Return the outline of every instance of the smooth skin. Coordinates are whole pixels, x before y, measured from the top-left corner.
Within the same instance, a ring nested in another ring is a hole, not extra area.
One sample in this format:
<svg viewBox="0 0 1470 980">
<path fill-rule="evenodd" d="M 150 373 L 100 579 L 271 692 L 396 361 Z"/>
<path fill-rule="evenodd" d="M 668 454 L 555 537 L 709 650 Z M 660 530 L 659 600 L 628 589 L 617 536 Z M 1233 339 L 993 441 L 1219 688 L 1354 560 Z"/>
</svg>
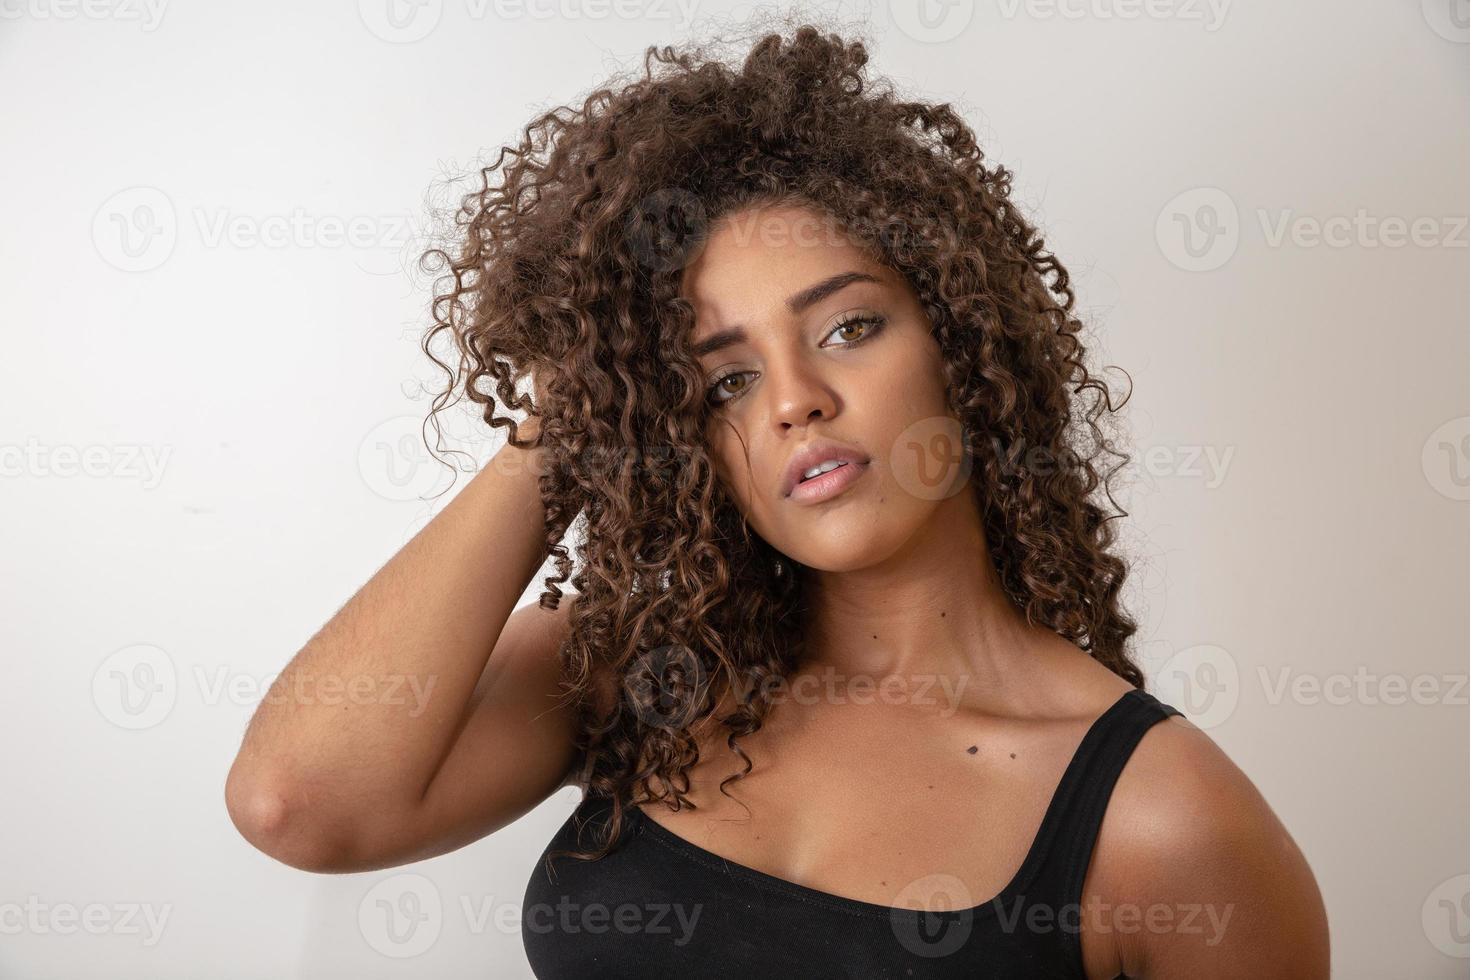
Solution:
<svg viewBox="0 0 1470 980">
<path fill-rule="evenodd" d="M 1021 864 L 1064 768 L 1089 725 L 1131 686 L 1061 636 L 1028 624 L 999 587 L 972 492 L 961 482 L 947 495 L 915 494 L 911 438 L 948 418 L 940 356 L 918 297 L 900 275 L 878 263 L 819 215 L 792 207 L 744 211 L 721 224 L 685 275 L 684 291 L 697 311 L 694 346 L 740 326 L 745 339 L 703 357 L 718 408 L 708 436 L 724 480 L 753 528 L 811 575 L 810 656 L 799 675 L 895 680 L 914 697 L 860 704 L 857 697 L 791 698 L 756 735 L 741 742 L 756 766 L 729 801 L 716 784 L 739 767 L 713 736 L 694 772 L 693 810 L 644 807 L 649 816 L 681 836 L 731 860 L 825 892 L 876 903 L 926 907 L 939 896 L 923 887 L 935 873 L 960 878 L 967 893 L 952 906 L 978 904 L 998 894 Z M 1329 932 L 1318 886 L 1301 852 L 1254 786 L 1206 734 L 1177 716 L 1149 728 L 1115 786 L 1084 885 L 1083 954 L 1089 977 L 1276 976 L 1327 977 Z M 872 455 L 872 467 L 838 496 L 816 505 L 798 504 L 781 494 L 781 472 L 798 445 L 815 438 L 835 439 Z M 877 279 L 849 281 L 813 306 L 795 313 L 787 297 L 853 271 Z M 881 317 L 880 326 L 842 325 L 856 317 Z"/>
<path fill-rule="evenodd" d="M 645 814 L 686 839 L 733 861 L 824 892 L 879 904 L 931 907 L 935 874 L 962 882 L 967 906 L 994 897 L 1018 869 L 1064 768 L 1089 725 L 1131 687 L 1066 639 L 1027 622 L 1000 590 L 972 494 L 959 471 L 950 493 L 913 493 L 912 437 L 948 420 L 941 361 L 922 307 L 908 284 L 811 211 L 775 206 L 748 210 L 721 221 L 683 278 L 696 311 L 695 345 L 741 326 L 744 338 L 700 356 L 717 406 L 708 436 L 719 474 L 754 530 L 811 575 L 810 656 L 761 731 L 740 741 L 756 768 L 723 795 L 716 784 L 741 766 L 709 725 L 688 792 L 696 810 L 645 805 Z M 558 787 L 573 783 L 570 717 L 551 706 L 557 691 L 554 655 L 566 618 L 529 605 L 506 617 L 542 561 L 534 452 L 507 448 L 314 637 L 282 674 L 415 672 L 440 678 L 427 711 L 411 719 L 405 707 L 262 703 L 231 772 L 226 797 L 240 831 L 258 848 L 291 865 L 315 871 L 362 871 L 448 852 L 513 821 Z M 1204 732 L 1176 716 L 1148 729 L 1117 780 L 1085 880 L 1082 947 L 1088 977 L 1328 977 L 1328 926 L 1318 886 L 1300 850 L 1254 786 Z M 780 474 L 796 448 L 813 438 L 836 439 L 873 457 L 868 469 L 838 497 L 802 505 L 781 494 Z M 825 282 L 827 293 L 805 307 L 789 300 Z M 909 695 L 873 697 L 878 682 Z"/>
<path fill-rule="evenodd" d="M 568 599 L 554 612 L 532 605 L 511 611 L 546 557 L 539 490 L 541 451 L 506 446 L 442 510 L 352 597 L 290 661 L 256 710 L 226 781 L 226 805 L 236 827 L 252 845 L 288 865 L 313 872 L 358 872 L 396 866 L 450 852 L 513 822 L 569 780 L 574 757 L 571 711 L 558 706 L 557 649 L 567 630 Z M 354 681 L 390 695 L 380 699 L 310 697 L 330 680 L 346 692 Z M 429 696 L 415 698 L 406 677 Z M 535 421 L 520 428 L 526 437 L 536 432 Z"/>
</svg>

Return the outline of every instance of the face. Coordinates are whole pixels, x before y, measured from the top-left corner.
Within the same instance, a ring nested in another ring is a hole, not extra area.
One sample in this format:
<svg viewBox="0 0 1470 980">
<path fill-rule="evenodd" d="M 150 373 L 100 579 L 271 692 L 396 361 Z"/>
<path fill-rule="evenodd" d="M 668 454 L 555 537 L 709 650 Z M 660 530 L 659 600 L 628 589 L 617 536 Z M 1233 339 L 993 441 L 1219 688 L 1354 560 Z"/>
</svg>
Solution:
<svg viewBox="0 0 1470 980">
<path fill-rule="evenodd" d="M 941 354 L 922 306 L 906 279 L 843 237 L 831 220 L 801 208 L 767 207 L 732 214 L 717 224 L 698 258 L 685 269 L 681 292 L 695 308 L 695 325 L 690 344 L 703 371 L 711 415 L 707 435 L 719 477 L 753 529 L 778 551 L 809 567 L 826 571 L 848 571 L 875 565 L 904 548 L 955 493 L 915 492 L 912 450 L 938 433 L 958 433 L 958 424 L 947 409 Z M 857 458 L 825 477 L 787 493 L 787 471 L 798 453 L 821 442 L 846 450 Z"/>
</svg>

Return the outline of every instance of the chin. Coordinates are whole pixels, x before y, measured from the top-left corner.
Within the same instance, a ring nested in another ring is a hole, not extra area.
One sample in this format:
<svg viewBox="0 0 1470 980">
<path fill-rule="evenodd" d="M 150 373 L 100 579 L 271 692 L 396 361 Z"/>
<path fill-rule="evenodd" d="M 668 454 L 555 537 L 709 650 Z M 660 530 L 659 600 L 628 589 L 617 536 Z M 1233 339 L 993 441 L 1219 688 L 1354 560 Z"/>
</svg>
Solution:
<svg viewBox="0 0 1470 980">
<path fill-rule="evenodd" d="M 791 529 L 770 543 L 786 556 L 812 570 L 834 573 L 857 571 L 877 565 L 898 551 L 913 532 L 868 515 L 866 519 L 832 520 L 794 534 Z"/>
</svg>

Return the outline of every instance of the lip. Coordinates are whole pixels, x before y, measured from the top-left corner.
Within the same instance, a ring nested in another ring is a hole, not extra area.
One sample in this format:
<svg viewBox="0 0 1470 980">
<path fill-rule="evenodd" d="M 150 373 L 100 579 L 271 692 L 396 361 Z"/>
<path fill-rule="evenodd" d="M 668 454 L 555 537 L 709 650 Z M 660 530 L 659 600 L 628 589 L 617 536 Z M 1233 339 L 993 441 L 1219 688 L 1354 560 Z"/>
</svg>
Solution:
<svg viewBox="0 0 1470 980">
<path fill-rule="evenodd" d="M 783 472 L 782 496 L 797 502 L 814 502 L 818 499 L 825 499 L 841 489 L 864 472 L 872 459 L 862 451 L 831 440 L 818 440 L 804 445 L 796 451 Z M 827 460 L 837 460 L 849 464 L 805 482 L 800 481 L 803 472 Z"/>
<path fill-rule="evenodd" d="M 796 504 L 814 504 L 828 500 L 846 490 L 848 486 L 860 478 L 867 468 L 865 463 L 849 462 L 831 471 L 798 484 L 787 499 Z"/>
</svg>

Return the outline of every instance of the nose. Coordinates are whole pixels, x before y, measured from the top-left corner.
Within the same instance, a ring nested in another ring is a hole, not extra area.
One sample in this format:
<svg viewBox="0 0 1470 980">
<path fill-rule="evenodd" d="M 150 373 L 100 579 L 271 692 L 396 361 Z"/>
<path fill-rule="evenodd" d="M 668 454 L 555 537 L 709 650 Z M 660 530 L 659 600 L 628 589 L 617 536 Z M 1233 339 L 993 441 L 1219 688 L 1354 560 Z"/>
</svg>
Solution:
<svg viewBox="0 0 1470 980">
<path fill-rule="evenodd" d="M 817 418 L 831 419 L 837 411 L 837 395 L 829 380 L 814 366 L 797 361 L 784 366 L 769 365 L 766 377 L 766 394 L 772 401 L 770 418 L 783 431 L 796 427 L 804 427 Z"/>
</svg>

